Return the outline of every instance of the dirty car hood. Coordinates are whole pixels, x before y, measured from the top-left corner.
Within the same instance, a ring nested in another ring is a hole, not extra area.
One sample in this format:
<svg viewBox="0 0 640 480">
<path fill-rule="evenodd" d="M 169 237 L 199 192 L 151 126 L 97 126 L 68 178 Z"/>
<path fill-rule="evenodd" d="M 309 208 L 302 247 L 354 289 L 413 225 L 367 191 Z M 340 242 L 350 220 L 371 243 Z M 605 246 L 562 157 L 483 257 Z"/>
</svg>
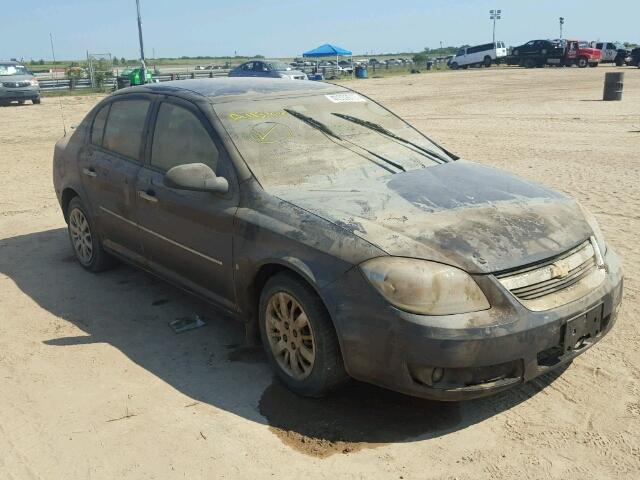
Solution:
<svg viewBox="0 0 640 480">
<path fill-rule="evenodd" d="M 577 203 L 561 194 L 501 171 L 470 162 L 463 160 L 374 179 L 347 177 L 327 185 L 312 184 L 279 187 L 273 191 L 276 196 L 307 210 L 343 228 L 375 245 L 391 255 L 428 259 L 460 267 L 471 273 L 497 272 L 537 262 L 568 250 L 588 238 L 592 233 Z"/>
</svg>

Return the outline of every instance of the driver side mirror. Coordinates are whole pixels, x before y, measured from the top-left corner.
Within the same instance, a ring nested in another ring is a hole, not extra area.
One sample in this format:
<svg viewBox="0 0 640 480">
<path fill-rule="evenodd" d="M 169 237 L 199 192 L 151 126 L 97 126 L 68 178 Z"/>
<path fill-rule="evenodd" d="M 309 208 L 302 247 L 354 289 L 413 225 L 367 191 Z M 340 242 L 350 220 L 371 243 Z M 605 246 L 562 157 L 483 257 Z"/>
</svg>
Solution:
<svg viewBox="0 0 640 480">
<path fill-rule="evenodd" d="M 229 189 L 228 181 L 223 177 L 217 177 L 213 170 L 208 166 L 202 163 L 190 163 L 176 166 L 167 171 L 164 177 L 164 183 L 167 187 L 185 190 L 198 191 L 205 191 L 215 193 L 227 193 Z"/>
</svg>

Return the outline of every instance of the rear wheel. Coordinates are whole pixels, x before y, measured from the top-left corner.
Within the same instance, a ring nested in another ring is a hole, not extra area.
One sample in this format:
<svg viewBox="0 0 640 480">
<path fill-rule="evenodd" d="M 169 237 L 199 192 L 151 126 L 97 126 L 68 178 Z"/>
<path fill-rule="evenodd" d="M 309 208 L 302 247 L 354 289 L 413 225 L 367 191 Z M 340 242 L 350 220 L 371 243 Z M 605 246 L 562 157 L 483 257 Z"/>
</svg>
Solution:
<svg viewBox="0 0 640 480">
<path fill-rule="evenodd" d="M 534 68 L 536 64 L 534 60 L 532 58 L 528 58 L 524 60 L 523 64 L 524 68 Z"/>
<path fill-rule="evenodd" d="M 489 56 L 485 56 L 483 64 L 486 68 L 490 67 L 492 63 L 491 57 Z"/>
<path fill-rule="evenodd" d="M 279 378 L 289 388 L 300 395 L 316 397 L 324 395 L 348 380 L 343 363 L 337 336 L 328 313 L 321 300 L 311 288 L 292 274 L 280 273 L 268 280 L 261 294 L 259 318 L 262 343 L 270 363 Z"/>
<path fill-rule="evenodd" d="M 67 216 L 68 218 L 68 229 L 69 237 L 77 259 L 82 266 L 89 271 L 96 272 L 102 271 L 112 266 L 114 262 L 113 258 L 103 250 L 101 241 L 98 236 L 95 230 L 94 225 L 86 209 L 82 203 L 79 197 L 75 197 L 69 203 Z"/>
</svg>

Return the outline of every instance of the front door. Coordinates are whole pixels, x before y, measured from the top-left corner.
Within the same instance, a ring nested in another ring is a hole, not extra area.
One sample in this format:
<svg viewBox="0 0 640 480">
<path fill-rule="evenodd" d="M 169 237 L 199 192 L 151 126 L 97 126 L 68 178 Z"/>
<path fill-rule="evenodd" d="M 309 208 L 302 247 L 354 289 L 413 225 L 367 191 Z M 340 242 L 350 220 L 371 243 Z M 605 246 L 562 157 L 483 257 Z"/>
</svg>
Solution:
<svg viewBox="0 0 640 480">
<path fill-rule="evenodd" d="M 144 251 L 150 266 L 160 274 L 181 284 L 195 292 L 211 298 L 229 309 L 235 309 L 232 256 L 233 221 L 238 203 L 238 189 L 235 174 L 222 146 L 209 122 L 194 104 L 185 101 L 166 98 L 158 107 L 148 163 L 140 170 L 136 187 L 139 221 Z M 228 194 L 217 194 L 176 189 L 165 186 L 163 181 L 165 172 L 175 166 L 190 163 L 203 163 L 211 167 L 217 175 L 228 179 L 230 187 Z"/>
<path fill-rule="evenodd" d="M 142 165 L 141 159 L 145 141 L 146 124 L 151 103 L 150 99 L 139 95 L 127 95 L 104 106 L 96 115 L 93 122 L 89 141 L 79 154 L 79 166 L 84 190 L 104 245 L 108 248 L 137 261 L 143 260 L 141 239 L 136 224 L 136 177 Z"/>
</svg>

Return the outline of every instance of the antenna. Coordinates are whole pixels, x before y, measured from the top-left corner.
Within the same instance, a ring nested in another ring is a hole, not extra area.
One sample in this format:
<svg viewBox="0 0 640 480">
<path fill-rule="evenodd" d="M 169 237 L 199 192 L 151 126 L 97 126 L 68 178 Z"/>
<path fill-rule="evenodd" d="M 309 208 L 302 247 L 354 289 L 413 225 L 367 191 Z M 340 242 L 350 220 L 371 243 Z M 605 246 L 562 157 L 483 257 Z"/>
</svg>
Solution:
<svg viewBox="0 0 640 480">
<path fill-rule="evenodd" d="M 53 72 L 54 79 L 56 83 L 56 90 L 58 87 L 58 82 L 56 68 L 56 59 L 55 54 L 52 34 L 50 32 L 50 41 L 54 67 Z M 62 98 L 63 97 L 59 96 L 59 103 L 62 122 L 63 129 L 64 133 L 64 137 L 67 134 L 63 109 Z"/>
<path fill-rule="evenodd" d="M 137 19 L 139 35 L 140 52 L 141 56 L 142 70 L 142 84 L 146 84 L 146 67 L 144 51 L 142 29 L 142 24 L 140 10 L 140 4 L 139 0 L 136 0 L 137 15 Z"/>
</svg>

